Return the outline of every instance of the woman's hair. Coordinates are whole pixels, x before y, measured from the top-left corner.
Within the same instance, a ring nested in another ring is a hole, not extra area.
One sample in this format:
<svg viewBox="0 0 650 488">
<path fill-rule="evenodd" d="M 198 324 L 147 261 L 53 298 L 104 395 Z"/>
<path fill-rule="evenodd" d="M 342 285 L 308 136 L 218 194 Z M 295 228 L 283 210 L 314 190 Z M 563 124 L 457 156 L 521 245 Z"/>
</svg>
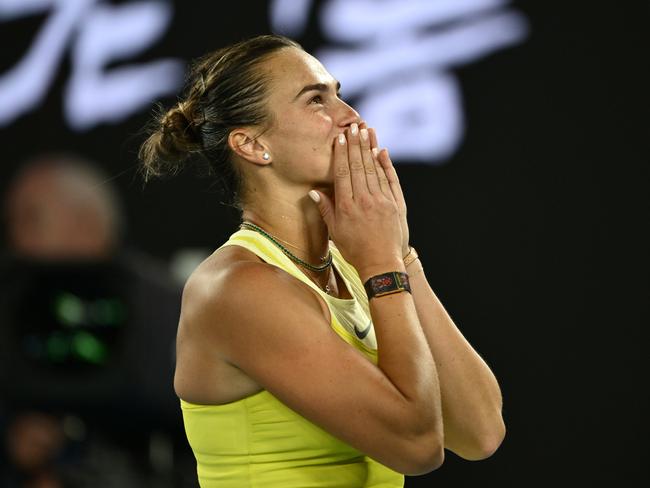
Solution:
<svg viewBox="0 0 650 488">
<path fill-rule="evenodd" d="M 168 173 L 174 174 L 193 162 L 203 163 L 208 174 L 216 175 L 228 200 L 228 204 L 242 211 L 242 198 L 246 192 L 239 168 L 234 164 L 228 142 L 229 133 L 236 127 L 255 126 L 266 129 L 271 125 L 271 116 L 266 107 L 267 89 L 269 77 L 258 67 L 271 55 L 284 47 L 303 48 L 293 40 L 277 35 L 262 35 L 219 49 L 196 60 L 192 63 L 180 101 L 167 112 L 161 108 L 149 127 L 148 137 L 141 147 L 139 153 L 145 180 Z"/>
</svg>

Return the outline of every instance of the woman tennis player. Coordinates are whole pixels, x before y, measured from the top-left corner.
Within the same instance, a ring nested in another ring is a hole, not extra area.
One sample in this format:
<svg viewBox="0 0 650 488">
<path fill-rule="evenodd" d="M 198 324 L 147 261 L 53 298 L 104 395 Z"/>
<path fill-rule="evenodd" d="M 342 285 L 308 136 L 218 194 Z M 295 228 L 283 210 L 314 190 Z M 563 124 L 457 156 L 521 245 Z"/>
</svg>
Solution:
<svg viewBox="0 0 650 488">
<path fill-rule="evenodd" d="M 402 487 L 404 476 L 432 472 L 443 464 L 445 448 L 470 461 L 486 458 L 496 450 L 505 435 L 500 388 L 489 368 L 457 329 L 429 285 L 416 251 L 410 245 L 404 197 L 388 151 L 378 150 L 377 135 L 339 95 L 338 82 L 319 62 L 288 38 L 272 35 L 256 37 L 214 52 L 194 62 L 182 101 L 159 117 L 140 154 L 147 176 L 178 170 L 192 160 L 204 162 L 222 181 L 243 218 L 239 229 L 195 270 L 185 285 L 177 342 L 177 362 L 174 385 L 181 404 L 188 439 L 196 458 L 201 487 Z"/>
</svg>

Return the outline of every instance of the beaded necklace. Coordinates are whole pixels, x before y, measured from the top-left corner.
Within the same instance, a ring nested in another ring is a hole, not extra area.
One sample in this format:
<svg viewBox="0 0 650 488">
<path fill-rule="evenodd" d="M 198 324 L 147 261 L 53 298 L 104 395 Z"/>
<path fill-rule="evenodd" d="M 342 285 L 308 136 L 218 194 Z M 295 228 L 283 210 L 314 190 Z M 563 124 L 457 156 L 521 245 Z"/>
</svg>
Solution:
<svg viewBox="0 0 650 488">
<path fill-rule="evenodd" d="M 328 256 L 320 259 L 325 263 L 319 266 L 311 265 L 293 254 L 284 246 L 279 241 L 279 239 L 271 235 L 258 226 L 250 222 L 243 221 L 238 228 L 247 228 L 258 232 L 270 240 L 282 250 L 285 255 L 301 266 L 316 272 L 321 272 L 328 269 L 331 271 L 327 278 L 331 277 L 331 273 L 332 255 L 331 250 L 328 250 Z M 324 291 L 329 294 L 330 293 L 329 278 L 328 283 L 325 287 Z"/>
</svg>

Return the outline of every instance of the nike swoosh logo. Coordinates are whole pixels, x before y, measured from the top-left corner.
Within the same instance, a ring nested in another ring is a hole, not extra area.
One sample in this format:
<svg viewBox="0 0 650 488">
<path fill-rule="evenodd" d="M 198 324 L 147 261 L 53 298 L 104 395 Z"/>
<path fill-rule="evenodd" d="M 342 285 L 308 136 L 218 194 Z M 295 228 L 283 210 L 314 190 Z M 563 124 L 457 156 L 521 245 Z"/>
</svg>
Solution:
<svg viewBox="0 0 650 488">
<path fill-rule="evenodd" d="M 370 330 L 372 325 L 372 321 L 370 319 L 368 324 L 363 330 L 359 330 L 356 325 L 355 323 L 354 328 L 354 330 L 356 335 L 359 339 L 363 339 L 366 337 Z"/>
</svg>

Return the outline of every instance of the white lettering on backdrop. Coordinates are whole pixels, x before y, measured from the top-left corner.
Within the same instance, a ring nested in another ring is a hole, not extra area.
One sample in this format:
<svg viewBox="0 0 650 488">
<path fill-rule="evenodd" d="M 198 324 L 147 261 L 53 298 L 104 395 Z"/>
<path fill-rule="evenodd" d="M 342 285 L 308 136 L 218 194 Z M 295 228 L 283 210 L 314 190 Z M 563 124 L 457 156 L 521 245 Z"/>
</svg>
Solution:
<svg viewBox="0 0 650 488">
<path fill-rule="evenodd" d="M 98 0 L 0 0 L 0 22 L 7 22 L 19 17 L 50 12 L 24 57 L 14 66 L 0 76 L 0 126 L 7 125 L 21 115 L 35 108 L 46 95 L 67 48 L 71 50 L 71 73 L 65 89 L 64 109 L 68 123 L 76 130 L 88 129 L 102 122 L 115 122 L 123 119 L 157 98 L 175 92 L 182 82 L 184 66 L 182 61 L 175 59 L 163 59 L 144 63 L 123 65 L 107 69 L 110 63 L 130 58 L 151 47 L 164 33 L 172 17 L 172 3 L 152 0 L 136 1 L 114 5 Z"/>
<path fill-rule="evenodd" d="M 328 0 L 318 10 L 318 19 L 325 37 L 335 45 L 327 43 L 314 53 L 341 83 L 345 98 L 354 98 L 356 107 L 364 118 L 377 129 L 381 144 L 390 148 L 395 158 L 430 164 L 441 164 L 455 152 L 461 143 L 464 131 L 464 121 L 460 91 L 456 77 L 450 72 L 453 67 L 474 61 L 495 51 L 522 42 L 528 34 L 528 23 L 522 14 L 506 7 L 508 0 Z M 275 32 L 297 37 L 305 31 L 313 0 L 273 0 L 270 10 L 271 22 Z"/>
</svg>

